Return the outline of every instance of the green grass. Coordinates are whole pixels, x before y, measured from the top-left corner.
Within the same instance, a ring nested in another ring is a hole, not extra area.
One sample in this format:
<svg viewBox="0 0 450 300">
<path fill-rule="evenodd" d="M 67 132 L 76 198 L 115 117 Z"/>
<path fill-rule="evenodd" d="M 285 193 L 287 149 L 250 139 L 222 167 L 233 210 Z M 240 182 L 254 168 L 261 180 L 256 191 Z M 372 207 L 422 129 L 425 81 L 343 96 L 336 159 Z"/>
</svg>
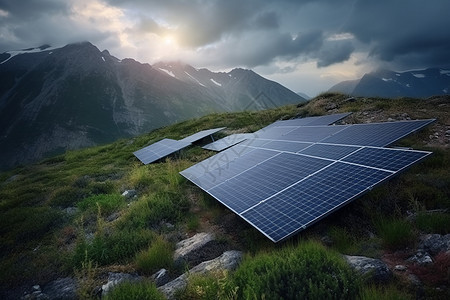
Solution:
<svg viewBox="0 0 450 300">
<path fill-rule="evenodd" d="M 124 281 L 116 286 L 103 298 L 106 300 L 162 300 L 166 299 L 160 291 L 158 291 L 154 283 L 149 282 L 145 281 L 139 282 L 134 282 Z"/>
<path fill-rule="evenodd" d="M 351 299 L 355 299 L 359 291 L 359 283 L 355 275 L 344 261 L 341 255 L 336 252 L 328 250 L 318 243 L 313 241 L 306 241 L 294 247 L 288 247 L 268 253 L 259 254 L 249 259 L 245 259 L 233 275 L 234 285 L 238 287 L 238 299 Z"/>
<path fill-rule="evenodd" d="M 445 235 L 450 233 L 450 214 L 446 213 L 420 213 L 416 216 L 415 223 L 417 228 L 424 232 L 429 233 L 437 233 Z"/>
<path fill-rule="evenodd" d="M 173 259 L 173 245 L 166 241 L 161 237 L 157 237 L 151 244 L 147 249 L 143 250 L 136 254 L 135 261 L 136 266 L 139 271 L 145 274 L 150 275 L 162 268 L 170 269 L 172 267 Z"/>
<path fill-rule="evenodd" d="M 190 147 L 178 154 L 155 164 L 144 166 L 133 156 L 132 152 L 163 138 L 179 139 L 203 129 L 226 126 L 228 131 L 252 132 L 276 120 L 324 114 L 329 103 L 338 104 L 339 112 L 352 111 L 367 111 L 378 114 L 380 110 L 387 115 L 406 112 L 411 118 L 439 118 L 440 124 L 448 124 L 448 112 L 427 100 L 403 99 L 357 98 L 354 102 L 345 101 L 346 96 L 328 93 L 298 107 L 292 105 L 267 111 L 214 114 L 164 127 L 131 139 L 125 139 L 106 145 L 73 151 L 26 166 L 0 173 L 0 276 L 0 290 L 7 290 L 23 285 L 44 284 L 58 277 L 74 276 L 81 273 L 96 277 L 100 275 L 86 267 L 89 262 L 92 268 L 97 265 L 104 270 L 121 266 L 138 268 L 137 257 L 142 254 L 143 260 L 153 258 L 158 251 L 167 258 L 172 250 L 157 247 L 165 241 L 176 241 L 178 236 L 202 230 L 209 224 L 220 229 L 224 214 L 230 213 L 223 206 L 182 177 L 180 171 L 214 154 L 197 146 Z M 369 239 L 354 228 L 335 223 L 331 217 L 324 220 L 329 226 L 323 230 L 333 241 L 332 252 L 316 244 L 296 247 L 273 243 L 247 224 L 231 236 L 224 232 L 225 238 L 244 251 L 247 257 L 242 267 L 235 273 L 192 278 L 186 298 L 203 299 L 213 297 L 232 299 L 265 294 L 267 299 L 273 293 L 292 293 L 303 279 L 291 278 L 289 274 L 309 274 L 304 278 L 317 278 L 311 283 L 303 283 L 309 294 L 323 296 L 315 284 L 320 282 L 329 287 L 328 292 L 347 285 L 346 277 L 335 251 L 348 254 L 367 255 L 414 245 L 416 230 L 432 233 L 448 233 L 448 214 L 434 214 L 427 217 L 420 215 L 413 224 L 405 221 L 408 212 L 450 208 L 450 151 L 446 148 L 430 148 L 423 143 L 434 129 L 422 131 L 397 144 L 432 151 L 433 155 L 401 175 L 378 187 L 351 205 L 358 210 L 358 216 L 366 220 L 365 229 L 380 238 Z M 397 292 L 390 288 L 367 292 L 380 298 Z M 125 200 L 120 194 L 127 189 L 137 189 L 137 197 Z M 124 289 L 123 295 L 134 295 L 135 291 L 145 289 L 134 285 Z M 317 236 L 312 228 L 297 236 L 300 241 L 307 236 Z M 336 287 L 328 274 L 335 274 L 342 285 Z M 65 212 L 67 207 L 78 207 L 78 212 L 73 215 Z M 356 112 L 348 121 L 360 121 L 360 116 Z M 142 274 L 156 268 L 157 262 L 154 267 L 138 269 Z M 172 230 L 164 226 L 167 222 L 176 225 Z M 309 271 L 303 260 L 316 268 Z M 276 284 L 287 281 L 289 287 Z M 246 278 L 255 278 L 255 282 L 248 282 Z M 423 281 L 432 286 L 434 280 Z M 107 217 L 113 214 L 115 218 L 111 221 Z M 161 265 L 170 266 L 168 260 Z"/>
<path fill-rule="evenodd" d="M 387 248 L 395 250 L 400 248 L 413 246 L 416 236 L 412 225 L 409 221 L 402 219 L 392 219 L 380 218 L 376 223 L 377 230 L 384 244 Z"/>
</svg>

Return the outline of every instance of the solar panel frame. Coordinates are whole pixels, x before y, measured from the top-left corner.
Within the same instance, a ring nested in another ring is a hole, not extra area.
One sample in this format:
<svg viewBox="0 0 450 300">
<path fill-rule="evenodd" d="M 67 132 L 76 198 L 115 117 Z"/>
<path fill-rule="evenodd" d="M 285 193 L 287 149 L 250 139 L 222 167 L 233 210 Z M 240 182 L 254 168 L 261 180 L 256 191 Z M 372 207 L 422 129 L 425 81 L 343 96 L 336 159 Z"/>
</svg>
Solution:
<svg viewBox="0 0 450 300">
<path fill-rule="evenodd" d="M 428 119 L 426 120 L 419 120 L 403 121 L 380 123 L 354 124 L 355 125 L 348 126 L 343 130 L 332 135 L 320 141 L 326 143 L 338 144 L 357 145 L 365 146 L 384 147 L 388 146 L 402 138 L 419 130 L 435 121 L 435 119 Z"/>
<path fill-rule="evenodd" d="M 132 153 L 142 162 L 142 163 L 146 165 L 172 154 L 178 151 L 191 145 L 191 142 L 184 142 L 166 138 L 161 140 L 143 148 Z"/>
<path fill-rule="evenodd" d="M 208 144 L 202 147 L 204 149 L 214 151 L 222 151 L 226 149 L 242 142 L 252 137 L 254 135 L 250 133 L 242 133 L 240 134 L 233 134 Z"/>
<path fill-rule="evenodd" d="M 216 128 L 205 130 L 203 130 L 191 135 L 184 138 L 179 141 L 183 142 L 187 142 L 194 143 L 208 136 L 210 136 L 226 128 L 227 127 L 218 127 L 220 128 Z"/>
</svg>

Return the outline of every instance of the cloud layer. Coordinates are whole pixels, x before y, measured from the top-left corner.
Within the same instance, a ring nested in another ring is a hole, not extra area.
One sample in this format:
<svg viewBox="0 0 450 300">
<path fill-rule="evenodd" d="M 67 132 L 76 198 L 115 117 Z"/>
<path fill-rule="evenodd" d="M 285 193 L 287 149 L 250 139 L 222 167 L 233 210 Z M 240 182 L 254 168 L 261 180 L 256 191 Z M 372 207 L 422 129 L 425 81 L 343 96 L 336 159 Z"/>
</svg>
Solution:
<svg viewBox="0 0 450 300">
<path fill-rule="evenodd" d="M 200 67 L 208 67 L 215 70 L 236 67 L 254 68 L 269 77 L 289 73 L 293 76 L 299 76 L 299 72 L 309 72 L 318 82 L 325 77 L 337 80 L 349 79 L 342 75 L 352 69 L 353 75 L 378 66 L 388 67 L 399 70 L 438 66 L 450 66 L 450 33 L 450 18 L 446 17 L 450 9 L 450 0 L 435 0 L 431 2 L 420 0 L 381 0 L 377 1 L 351 0 L 334 1 L 330 0 L 189 0 L 66 0 L 0 0 L 0 52 L 45 44 L 60 45 L 87 40 L 119 57 L 132 57 L 140 61 L 152 63 L 159 60 L 180 59 Z M 335 74 L 328 77 L 323 74 Z"/>
</svg>

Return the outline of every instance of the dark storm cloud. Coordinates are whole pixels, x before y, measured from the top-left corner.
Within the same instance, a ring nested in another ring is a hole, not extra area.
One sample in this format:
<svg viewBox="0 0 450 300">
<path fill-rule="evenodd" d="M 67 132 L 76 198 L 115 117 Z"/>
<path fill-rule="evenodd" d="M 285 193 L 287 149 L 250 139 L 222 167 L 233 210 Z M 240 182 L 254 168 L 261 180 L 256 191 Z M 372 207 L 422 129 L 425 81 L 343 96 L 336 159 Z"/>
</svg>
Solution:
<svg viewBox="0 0 450 300">
<path fill-rule="evenodd" d="M 369 56 L 384 62 L 390 62 L 396 66 L 405 68 L 414 67 L 424 67 L 434 65 L 444 65 L 449 63 L 450 37 L 450 19 L 447 15 L 450 10 L 450 1 L 441 0 L 431 1 L 412 0 L 408 1 L 393 1 L 357 1 L 343 29 L 354 34 L 358 40 L 370 46 L 369 51 Z"/>
<path fill-rule="evenodd" d="M 169 34 L 174 35 L 180 47 L 184 50 L 199 54 L 198 61 L 204 56 L 213 64 L 230 67 L 237 65 L 252 67 L 269 64 L 281 60 L 315 61 L 317 67 L 326 67 L 334 64 L 348 61 L 352 54 L 356 53 L 372 63 L 387 63 L 398 68 L 449 65 L 450 37 L 450 18 L 446 17 L 450 9 L 450 1 L 446 0 L 381 0 L 375 1 L 359 0 L 192 0 L 100 0 L 115 8 L 120 8 L 131 23 L 124 26 L 123 31 L 135 39 L 127 42 L 141 44 L 140 35 L 150 33 L 162 37 Z M 78 0 L 0 0 L 0 52 L 21 47 L 35 46 L 43 42 L 56 44 L 87 40 L 105 47 L 122 44 L 116 28 L 112 32 L 107 28 L 100 29 L 88 22 L 77 22 L 73 17 L 73 3 L 92 3 L 96 1 Z M 347 33 L 347 38 L 339 40 L 333 37 Z M 121 49 L 117 46 L 118 57 Z"/>
<path fill-rule="evenodd" d="M 317 66 L 320 67 L 326 67 L 336 63 L 342 62 L 348 60 L 355 49 L 352 43 L 347 40 L 341 41 L 331 41 L 327 42 L 325 46 L 321 49 L 318 55 L 318 59 Z"/>
</svg>

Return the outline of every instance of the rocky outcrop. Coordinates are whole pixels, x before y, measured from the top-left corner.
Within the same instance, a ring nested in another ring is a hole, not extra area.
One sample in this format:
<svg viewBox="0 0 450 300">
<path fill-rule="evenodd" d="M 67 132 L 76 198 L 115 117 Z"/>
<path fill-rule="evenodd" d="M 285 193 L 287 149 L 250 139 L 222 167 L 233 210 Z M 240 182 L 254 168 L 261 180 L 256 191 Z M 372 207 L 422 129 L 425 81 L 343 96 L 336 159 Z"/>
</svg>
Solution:
<svg viewBox="0 0 450 300">
<path fill-rule="evenodd" d="M 139 281 L 143 279 L 143 277 L 139 276 L 136 274 L 120 273 L 116 273 L 110 272 L 108 275 L 108 279 L 107 283 L 103 285 L 101 289 L 102 291 L 102 296 L 104 296 L 110 291 L 117 285 L 122 282 L 126 281 L 130 281 L 134 282 Z"/>
<path fill-rule="evenodd" d="M 216 240 L 214 235 L 210 233 L 197 233 L 197 234 L 187 239 L 181 241 L 176 244 L 176 249 L 174 255 L 174 262 L 176 266 L 187 266 L 191 267 L 196 265 L 203 261 L 210 260 L 217 257 L 223 253 L 226 247 L 224 243 Z"/>
<path fill-rule="evenodd" d="M 450 250 L 450 234 L 445 235 L 435 234 L 428 234 L 426 235 L 425 235 L 420 238 L 420 242 L 418 246 L 418 252 L 427 252 L 434 256 L 440 252 L 444 251 L 445 252 Z"/>
<path fill-rule="evenodd" d="M 370 258 L 362 256 L 350 256 L 344 255 L 347 262 L 353 269 L 364 277 L 368 281 L 376 283 L 385 283 L 391 280 L 392 276 L 392 272 L 384 262 L 378 259 Z"/>
<path fill-rule="evenodd" d="M 242 258 L 242 252 L 238 251 L 226 251 L 220 256 L 212 260 L 206 261 L 201 263 L 180 276 L 174 280 L 158 288 L 168 299 L 173 299 L 175 292 L 186 287 L 188 278 L 190 274 L 202 274 L 213 273 L 218 271 L 225 270 L 231 271 L 235 269 L 239 264 Z"/>
</svg>

